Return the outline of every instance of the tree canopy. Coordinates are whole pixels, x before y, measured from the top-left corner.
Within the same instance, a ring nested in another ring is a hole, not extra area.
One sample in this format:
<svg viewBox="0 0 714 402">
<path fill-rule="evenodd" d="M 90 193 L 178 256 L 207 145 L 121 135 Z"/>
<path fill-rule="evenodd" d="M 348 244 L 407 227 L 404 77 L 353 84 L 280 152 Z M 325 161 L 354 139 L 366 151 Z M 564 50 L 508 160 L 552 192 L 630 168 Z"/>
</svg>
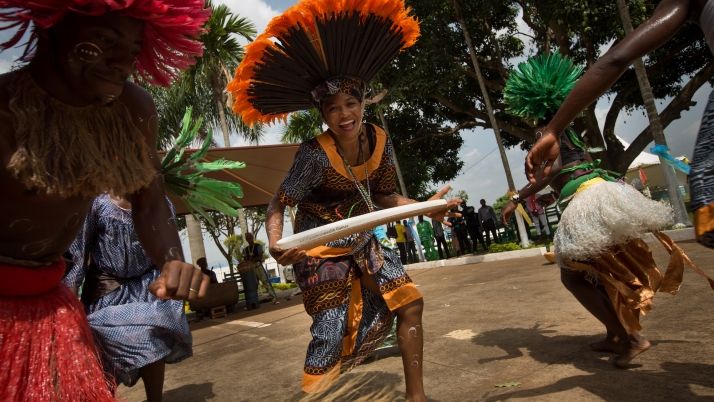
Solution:
<svg viewBox="0 0 714 402">
<path fill-rule="evenodd" d="M 591 65 L 609 44 L 624 35 L 615 3 L 574 0 L 555 2 L 544 0 L 522 0 L 500 1 L 460 1 L 466 24 L 475 42 L 476 50 L 506 146 L 522 145 L 526 149 L 534 139 L 535 130 L 526 123 L 505 113 L 503 102 L 503 89 L 510 70 L 527 57 L 541 52 L 558 51 L 570 57 L 583 66 Z M 420 20 L 421 36 L 414 47 L 401 54 L 395 63 L 380 74 L 380 84 L 390 89 L 389 110 L 399 109 L 398 115 L 404 115 L 402 128 L 392 134 L 394 142 L 398 143 L 401 135 L 422 131 L 422 135 L 435 138 L 448 137 L 476 127 L 491 128 L 462 34 L 456 21 L 451 0 L 408 0 Z M 665 128 L 693 104 L 691 100 L 695 91 L 714 76 L 714 65 L 699 28 L 691 24 L 686 26 L 662 48 L 649 55 L 645 61 L 656 99 L 668 101 L 660 113 Z M 590 106 L 575 122 L 576 129 L 584 133 L 590 146 L 607 148 L 609 152 L 596 155 L 611 169 L 623 171 L 653 138 L 646 127 L 626 150 L 616 136 L 615 124 L 621 113 L 630 113 L 643 104 L 635 75 L 631 68 L 606 95 L 612 100 L 602 131 L 595 117 L 595 105 Z M 629 0 L 634 25 L 641 23 L 651 13 L 658 2 L 641 0 Z M 519 15 L 531 31 L 520 32 Z M 389 122 L 392 113 L 385 111 Z"/>
</svg>

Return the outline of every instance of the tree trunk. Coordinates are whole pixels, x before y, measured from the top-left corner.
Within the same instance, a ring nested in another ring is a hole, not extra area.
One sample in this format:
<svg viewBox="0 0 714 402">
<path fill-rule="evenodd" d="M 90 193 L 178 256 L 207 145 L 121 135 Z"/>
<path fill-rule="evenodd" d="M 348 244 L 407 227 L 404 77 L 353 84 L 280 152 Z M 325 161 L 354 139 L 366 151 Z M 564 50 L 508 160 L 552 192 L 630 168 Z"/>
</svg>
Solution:
<svg viewBox="0 0 714 402">
<path fill-rule="evenodd" d="M 507 180 L 509 191 L 517 191 L 512 176 L 509 164 L 503 143 L 501 137 L 499 126 L 492 107 L 483 76 L 476 56 L 471 37 L 468 31 L 459 6 L 458 0 L 452 0 L 457 20 L 463 32 L 473 66 L 474 70 L 476 74 L 492 128 L 493 128 Z M 530 245 L 523 220 L 519 214 L 515 214 L 522 247 L 526 248 Z"/>
<path fill-rule="evenodd" d="M 217 107 L 219 114 L 220 123 L 224 141 L 224 147 L 230 147 L 230 135 L 226 116 L 224 108 L 225 103 L 223 98 L 223 94 L 222 90 L 218 91 L 215 87 L 214 91 L 216 95 L 216 99 Z M 245 242 L 245 234 L 248 230 L 247 222 L 245 212 L 243 208 L 240 208 L 237 210 L 239 222 L 239 226 L 241 230 L 241 235 Z"/>
<path fill-rule="evenodd" d="M 650 125 L 655 144 L 667 146 L 666 139 L 663 132 L 663 127 L 661 123 L 650 84 L 647 75 L 644 64 L 641 59 L 637 59 L 634 63 L 637 78 Z M 660 157 L 660 165 L 663 170 L 670 200 L 674 210 L 675 223 L 691 226 L 682 197 L 678 189 L 679 185 L 676 178 L 676 175 L 672 167 L 666 163 L 664 159 Z M 628 9 L 624 0 L 617 0 L 618 8 L 626 35 L 633 31 L 633 29 Z"/>
<path fill-rule="evenodd" d="M 393 144 L 393 160 L 402 196 L 408 198 L 408 194 L 407 190 L 400 167 L 397 156 L 396 151 Z M 387 122 L 383 112 L 379 107 L 378 109 L 378 114 L 380 118 L 383 128 L 388 138 L 391 138 L 389 131 Z"/>
<path fill-rule="evenodd" d="M 189 243 L 189 247 L 191 255 L 192 261 L 194 264 L 201 257 L 206 257 L 205 247 L 204 245 L 200 221 L 191 214 L 185 216 Z"/>
</svg>

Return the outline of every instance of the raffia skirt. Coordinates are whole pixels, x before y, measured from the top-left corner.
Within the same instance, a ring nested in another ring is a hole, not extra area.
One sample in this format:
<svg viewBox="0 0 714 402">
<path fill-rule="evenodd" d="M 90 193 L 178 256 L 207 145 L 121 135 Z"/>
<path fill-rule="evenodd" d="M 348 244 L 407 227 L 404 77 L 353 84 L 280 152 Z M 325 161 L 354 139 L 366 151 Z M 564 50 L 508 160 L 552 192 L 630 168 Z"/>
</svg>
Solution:
<svg viewBox="0 0 714 402">
<path fill-rule="evenodd" d="M 9 402 L 82 401 L 91 402 L 114 401 L 112 393 L 113 383 L 104 374 L 82 304 L 60 281 L 65 270 L 64 262 L 59 262 L 51 266 L 34 268 L 0 264 L 0 271 L 3 275 L 3 280 L 0 284 L 0 401 Z"/>
<path fill-rule="evenodd" d="M 561 268 L 588 272 L 590 277 L 603 285 L 622 324 L 631 333 L 642 330 L 638 318 L 651 310 L 654 294 L 659 291 L 677 294 L 682 281 L 684 265 L 688 266 L 706 278 L 714 290 L 714 282 L 689 259 L 682 249 L 660 231 L 672 223 L 672 209 L 666 204 L 649 199 L 627 184 L 594 179 L 583 184 L 564 211 L 554 238 L 555 252 Z M 650 231 L 671 255 L 666 272 L 662 274 L 655 261 L 648 245 L 642 238 Z"/>
</svg>

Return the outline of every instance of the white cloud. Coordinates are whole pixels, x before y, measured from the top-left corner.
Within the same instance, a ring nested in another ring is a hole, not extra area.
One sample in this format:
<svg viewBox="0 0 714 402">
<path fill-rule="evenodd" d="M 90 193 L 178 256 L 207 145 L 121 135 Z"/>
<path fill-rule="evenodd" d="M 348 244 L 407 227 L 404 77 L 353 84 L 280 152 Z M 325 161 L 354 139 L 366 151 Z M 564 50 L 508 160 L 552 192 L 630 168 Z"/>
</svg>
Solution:
<svg viewBox="0 0 714 402">
<path fill-rule="evenodd" d="M 461 132 L 465 142 L 458 155 L 464 163 L 464 167 L 459 175 L 449 183 L 455 191 L 464 190 L 469 196 L 469 204 L 476 204 L 481 197 L 490 204 L 507 192 L 508 188 L 506 177 L 500 155 L 497 149 L 494 135 L 492 130 L 479 129 Z M 523 170 L 523 163 L 526 152 L 517 147 L 505 150 L 509 162 L 510 168 L 516 187 L 520 188 L 526 184 L 526 180 Z"/>
<path fill-rule="evenodd" d="M 3 58 L 1 59 L 0 60 L 0 74 L 10 71 L 10 70 L 12 66 L 12 62 L 9 60 Z"/>
<path fill-rule="evenodd" d="M 273 8 L 263 0 L 218 0 L 217 3 L 227 5 L 232 11 L 240 16 L 248 19 L 254 24 L 258 32 L 258 33 L 262 32 L 273 17 L 278 15 L 278 11 Z"/>
<path fill-rule="evenodd" d="M 463 159 L 466 160 L 472 159 L 474 160 L 479 158 L 483 156 L 482 152 L 478 149 L 474 148 L 467 152 L 463 155 Z"/>
</svg>

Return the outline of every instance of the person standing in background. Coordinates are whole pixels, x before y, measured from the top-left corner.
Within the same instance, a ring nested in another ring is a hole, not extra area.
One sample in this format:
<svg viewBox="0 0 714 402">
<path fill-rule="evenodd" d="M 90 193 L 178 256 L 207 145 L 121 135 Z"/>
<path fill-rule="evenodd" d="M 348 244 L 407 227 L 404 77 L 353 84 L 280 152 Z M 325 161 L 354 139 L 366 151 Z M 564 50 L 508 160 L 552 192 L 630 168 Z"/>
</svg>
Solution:
<svg viewBox="0 0 714 402">
<path fill-rule="evenodd" d="M 407 263 L 414 263 L 419 261 L 419 258 L 417 254 L 414 237 L 415 237 L 413 230 L 408 220 L 404 220 L 403 225 L 405 229 L 406 246 L 407 254 Z"/>
<path fill-rule="evenodd" d="M 526 208 L 531 217 L 533 221 L 536 232 L 536 235 L 540 237 L 541 235 L 550 236 L 550 230 L 546 214 L 545 209 L 537 199 L 537 194 L 533 194 L 526 198 Z"/>
<path fill-rule="evenodd" d="M 437 259 L 437 254 L 434 248 L 434 244 L 432 226 L 429 222 L 424 221 L 424 218 L 421 214 L 418 218 L 417 230 L 421 243 L 424 247 L 424 253 L 427 260 L 432 261 Z"/>
<path fill-rule="evenodd" d="M 396 231 L 396 241 L 399 252 L 400 261 L 401 261 L 403 265 L 406 265 L 408 260 L 407 259 L 406 234 L 406 230 L 404 226 L 401 222 L 396 222 L 394 226 Z"/>
<path fill-rule="evenodd" d="M 453 239 L 458 240 L 458 246 L 457 255 L 461 255 L 465 253 L 471 253 L 472 249 L 471 244 L 468 238 L 466 223 L 464 217 L 459 214 L 459 216 L 454 215 L 449 218 L 449 223 L 451 224 L 452 234 L 454 234 Z"/>
<path fill-rule="evenodd" d="M 472 243 L 473 245 L 473 253 L 477 252 L 477 242 L 480 243 L 484 251 L 489 251 L 484 241 L 482 230 L 480 222 L 479 216 L 474 207 L 470 206 L 467 206 L 465 202 L 462 205 L 462 214 L 466 222 L 466 227 Z"/>
<path fill-rule="evenodd" d="M 486 244 L 489 248 L 491 243 L 490 235 L 492 234 L 496 244 L 498 241 L 498 237 L 496 227 L 497 218 L 494 210 L 491 206 L 487 205 L 485 200 L 481 198 L 480 202 L 481 206 L 478 211 L 479 218 L 481 222 L 481 225 L 486 234 Z"/>
<path fill-rule="evenodd" d="M 245 238 L 248 244 L 244 252 L 244 259 L 253 262 L 255 266 L 255 270 L 259 285 L 261 282 L 271 296 L 274 304 L 278 303 L 277 295 L 273 287 L 268 273 L 263 262 L 265 259 L 264 248 L 261 244 L 254 241 L 254 235 L 249 232 L 245 234 Z M 248 250 L 249 254 L 246 254 L 246 250 Z"/>
<path fill-rule="evenodd" d="M 436 220 L 432 219 L 431 222 L 438 252 L 440 260 L 444 258 L 444 251 L 447 259 L 450 258 L 450 254 L 448 245 L 446 241 L 445 236 L 443 225 L 441 221 Z M 442 245 L 444 250 L 442 252 Z"/>
</svg>

